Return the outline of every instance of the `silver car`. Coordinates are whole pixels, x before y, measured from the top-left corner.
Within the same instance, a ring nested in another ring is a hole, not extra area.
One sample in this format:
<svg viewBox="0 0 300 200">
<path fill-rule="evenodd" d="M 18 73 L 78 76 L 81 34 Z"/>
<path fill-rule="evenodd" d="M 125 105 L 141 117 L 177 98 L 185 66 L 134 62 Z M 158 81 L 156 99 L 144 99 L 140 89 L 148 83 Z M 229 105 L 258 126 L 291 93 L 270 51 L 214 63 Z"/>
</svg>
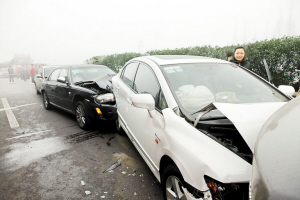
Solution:
<svg viewBox="0 0 300 200">
<path fill-rule="evenodd" d="M 57 66 L 41 66 L 38 70 L 38 71 L 34 79 L 36 91 L 37 94 L 40 94 L 41 92 L 42 84 L 52 72 L 56 67 L 59 67 Z"/>
</svg>

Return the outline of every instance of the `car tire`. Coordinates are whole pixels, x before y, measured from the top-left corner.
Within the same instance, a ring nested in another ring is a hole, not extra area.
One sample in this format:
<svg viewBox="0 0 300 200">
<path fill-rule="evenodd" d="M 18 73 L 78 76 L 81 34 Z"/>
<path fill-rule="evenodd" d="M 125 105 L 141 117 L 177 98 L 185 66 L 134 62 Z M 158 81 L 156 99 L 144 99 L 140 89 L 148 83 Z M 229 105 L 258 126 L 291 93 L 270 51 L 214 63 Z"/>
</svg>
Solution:
<svg viewBox="0 0 300 200">
<path fill-rule="evenodd" d="M 47 95 L 46 92 L 43 92 L 42 97 L 43 95 L 43 103 L 44 107 L 46 110 L 50 110 L 51 109 L 51 105 Z"/>
<path fill-rule="evenodd" d="M 91 120 L 88 114 L 85 104 L 81 101 L 80 101 L 76 103 L 75 108 L 75 112 L 76 120 L 80 128 L 84 130 L 88 130 L 91 126 Z"/>
<path fill-rule="evenodd" d="M 35 85 L 36 93 L 37 95 L 41 94 L 38 90 L 36 84 Z"/>
<path fill-rule="evenodd" d="M 123 136 L 126 135 L 125 132 L 122 127 L 120 123 L 119 122 L 120 118 L 119 117 L 115 120 L 116 128 L 116 129 L 118 133 L 119 134 Z"/>
<path fill-rule="evenodd" d="M 185 199 L 185 195 L 186 195 L 183 190 L 182 187 L 185 187 L 185 183 L 183 178 L 178 168 L 173 164 L 172 165 L 168 165 L 163 172 L 162 187 L 163 185 L 163 195 L 165 200 L 178 199 Z M 179 188 L 179 191 L 178 191 L 174 188 Z"/>
</svg>

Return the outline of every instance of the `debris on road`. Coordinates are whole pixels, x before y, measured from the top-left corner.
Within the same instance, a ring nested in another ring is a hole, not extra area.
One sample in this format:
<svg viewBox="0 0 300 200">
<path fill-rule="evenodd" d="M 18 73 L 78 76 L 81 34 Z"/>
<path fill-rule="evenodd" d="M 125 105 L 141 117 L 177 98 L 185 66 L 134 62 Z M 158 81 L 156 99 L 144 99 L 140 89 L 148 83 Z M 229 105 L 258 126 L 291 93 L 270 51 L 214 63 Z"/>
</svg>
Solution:
<svg viewBox="0 0 300 200">
<path fill-rule="evenodd" d="M 137 196 L 137 194 L 138 193 L 134 192 L 134 195 Z"/>
<path fill-rule="evenodd" d="M 81 185 L 85 185 L 84 181 L 81 181 Z"/>
<path fill-rule="evenodd" d="M 85 191 L 86 196 L 87 195 L 91 194 L 91 192 L 89 191 Z"/>
<path fill-rule="evenodd" d="M 109 138 L 106 144 L 109 146 L 111 145 L 111 142 L 110 141 L 115 138 L 115 136 L 111 136 L 113 137 Z"/>
<path fill-rule="evenodd" d="M 101 198 L 105 198 L 105 195 L 104 195 L 102 196 L 101 197 Z"/>
<path fill-rule="evenodd" d="M 106 172 L 114 170 L 116 168 L 121 165 L 121 159 L 123 158 L 119 158 L 116 162 L 107 169 L 104 171 L 102 172 L 105 173 L 106 173 Z"/>
<path fill-rule="evenodd" d="M 124 172 L 123 170 L 122 174 L 126 174 L 125 170 Z"/>
</svg>

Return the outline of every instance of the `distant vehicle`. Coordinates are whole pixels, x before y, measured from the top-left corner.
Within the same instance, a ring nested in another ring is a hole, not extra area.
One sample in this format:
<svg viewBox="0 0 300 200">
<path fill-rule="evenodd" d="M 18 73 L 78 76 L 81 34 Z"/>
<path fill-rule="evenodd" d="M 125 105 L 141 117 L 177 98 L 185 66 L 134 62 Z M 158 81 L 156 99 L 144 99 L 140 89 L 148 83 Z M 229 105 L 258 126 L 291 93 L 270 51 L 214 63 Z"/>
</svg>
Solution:
<svg viewBox="0 0 300 200">
<path fill-rule="evenodd" d="M 300 156 L 299 158 L 300 147 L 299 143 L 300 139 L 298 120 L 299 122 L 300 104 L 300 98 L 297 97 L 282 107 L 273 114 L 263 126 L 258 136 L 255 147 L 254 154 L 251 185 L 252 200 L 266 200 L 299 199 L 300 195 L 300 173 L 299 169 L 300 163 Z"/>
<path fill-rule="evenodd" d="M 59 67 L 57 66 L 41 66 L 38 70 L 38 71 L 34 79 L 36 92 L 38 94 L 40 94 L 42 86 L 42 84 L 47 78 L 56 67 Z"/>
<path fill-rule="evenodd" d="M 162 184 L 164 199 L 181 199 L 194 200 L 198 199 L 213 200 L 223 200 L 232 199 L 245 200 L 249 198 L 249 184 L 251 176 L 253 152 L 256 138 L 263 123 L 277 110 L 288 102 L 291 98 L 287 96 L 263 79 L 249 70 L 226 61 L 211 58 L 196 56 L 163 55 L 159 56 L 148 56 L 135 58 L 127 62 L 117 75 L 113 77 L 113 87 L 118 109 L 118 119 L 116 123 L 118 131 L 122 132 L 124 130 L 155 176 Z"/>
<path fill-rule="evenodd" d="M 53 106 L 73 114 L 75 115 L 79 127 L 86 130 L 89 129 L 92 124 L 94 119 L 109 120 L 113 120 L 117 118 L 117 109 L 112 87 L 111 79 L 116 73 L 106 66 L 100 65 L 87 65 L 75 65 L 60 67 L 56 68 L 42 85 L 41 93 L 43 97 L 43 102 L 45 109 L 49 109 Z"/>
<path fill-rule="evenodd" d="M 0 71 L 0 78 L 8 78 L 9 77 L 8 68 L 1 68 Z"/>
</svg>

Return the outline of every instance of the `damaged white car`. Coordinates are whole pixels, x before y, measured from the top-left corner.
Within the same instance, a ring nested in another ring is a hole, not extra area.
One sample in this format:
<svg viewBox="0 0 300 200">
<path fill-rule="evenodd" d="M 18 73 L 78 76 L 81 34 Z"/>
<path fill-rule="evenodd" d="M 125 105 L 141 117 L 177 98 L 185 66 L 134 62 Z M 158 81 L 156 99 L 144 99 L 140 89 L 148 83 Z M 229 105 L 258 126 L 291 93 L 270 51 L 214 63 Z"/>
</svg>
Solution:
<svg viewBox="0 0 300 200">
<path fill-rule="evenodd" d="M 117 127 L 120 131 L 124 130 L 156 177 L 162 184 L 165 199 L 212 199 L 216 200 L 227 199 L 249 199 L 249 182 L 251 177 L 253 149 L 258 132 L 268 117 L 285 104 L 290 98 L 261 78 L 249 71 L 226 61 L 198 56 L 148 56 L 135 58 L 126 63 L 122 70 L 112 79 L 118 114 Z"/>
</svg>

